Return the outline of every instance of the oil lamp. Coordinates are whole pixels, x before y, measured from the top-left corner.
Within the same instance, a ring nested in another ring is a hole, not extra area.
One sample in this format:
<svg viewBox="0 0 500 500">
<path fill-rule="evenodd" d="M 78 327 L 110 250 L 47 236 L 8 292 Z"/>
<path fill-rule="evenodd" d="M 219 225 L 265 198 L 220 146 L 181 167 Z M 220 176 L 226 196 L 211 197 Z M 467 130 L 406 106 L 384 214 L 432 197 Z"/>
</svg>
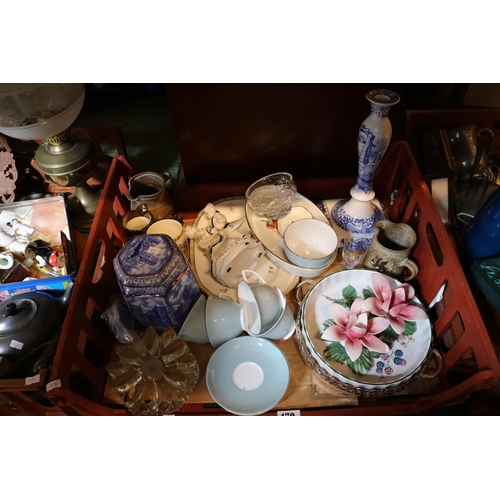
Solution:
<svg viewBox="0 0 500 500">
<path fill-rule="evenodd" d="M 91 187 L 87 182 L 97 166 L 97 154 L 89 136 L 80 132 L 74 132 L 69 129 L 82 109 L 85 96 L 85 84 L 78 83 L 74 84 L 56 83 L 36 84 L 0 84 L 0 133 L 16 139 L 42 141 L 35 153 L 35 159 L 39 168 L 51 182 L 63 187 L 75 187 L 74 193 L 67 200 L 68 212 L 76 230 L 89 230 L 100 198 L 101 190 Z"/>
</svg>

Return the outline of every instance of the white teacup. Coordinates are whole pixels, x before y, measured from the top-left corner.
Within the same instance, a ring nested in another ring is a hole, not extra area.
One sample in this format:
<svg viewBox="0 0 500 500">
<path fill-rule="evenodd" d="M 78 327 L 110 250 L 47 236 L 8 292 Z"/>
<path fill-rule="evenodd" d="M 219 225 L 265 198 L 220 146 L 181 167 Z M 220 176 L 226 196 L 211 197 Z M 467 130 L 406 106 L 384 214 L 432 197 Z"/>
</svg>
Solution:
<svg viewBox="0 0 500 500">
<path fill-rule="evenodd" d="M 287 305 L 284 313 L 278 323 L 270 330 L 266 333 L 259 336 L 270 340 L 285 340 L 291 337 L 295 331 L 296 327 L 295 323 L 295 319 L 293 313 L 288 305 Z"/>
<path fill-rule="evenodd" d="M 244 280 L 247 284 L 255 298 L 261 319 L 261 327 L 260 332 L 251 331 L 248 333 L 262 335 L 270 331 L 281 319 L 285 311 L 286 303 L 286 299 L 279 288 L 267 284 L 259 274 L 254 271 L 248 270 L 244 270 L 242 273 Z"/>
<path fill-rule="evenodd" d="M 261 332 L 262 326 L 262 322 L 257 301 L 249 285 L 244 281 L 240 281 L 238 285 L 238 302 L 241 306 L 243 311 L 242 322 L 243 320 L 243 329 L 248 333 L 257 335 Z"/>
<path fill-rule="evenodd" d="M 277 291 L 272 286 L 265 284 L 261 284 L 250 284 L 249 286 L 256 300 L 259 310 L 261 318 L 261 332 L 268 331 L 276 325 L 284 313 L 285 308 Z"/>
</svg>

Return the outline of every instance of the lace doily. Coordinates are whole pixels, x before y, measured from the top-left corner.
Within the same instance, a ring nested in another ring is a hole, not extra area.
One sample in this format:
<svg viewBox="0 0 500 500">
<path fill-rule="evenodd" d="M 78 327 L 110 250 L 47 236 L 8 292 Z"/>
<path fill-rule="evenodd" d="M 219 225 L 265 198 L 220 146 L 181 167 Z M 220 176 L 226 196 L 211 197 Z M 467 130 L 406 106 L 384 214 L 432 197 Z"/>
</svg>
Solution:
<svg viewBox="0 0 500 500">
<path fill-rule="evenodd" d="M 16 167 L 14 158 L 10 148 L 5 138 L 0 134 L 0 203 L 9 203 L 14 201 L 15 196 L 16 182 L 18 178 L 17 168 Z"/>
</svg>

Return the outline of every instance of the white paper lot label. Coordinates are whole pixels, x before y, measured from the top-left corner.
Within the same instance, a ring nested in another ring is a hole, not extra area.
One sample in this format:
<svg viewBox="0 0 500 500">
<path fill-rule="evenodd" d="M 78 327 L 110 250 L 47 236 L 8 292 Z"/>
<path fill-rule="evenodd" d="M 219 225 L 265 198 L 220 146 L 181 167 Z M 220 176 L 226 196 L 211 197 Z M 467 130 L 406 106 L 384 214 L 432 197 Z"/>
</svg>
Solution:
<svg viewBox="0 0 500 500">
<path fill-rule="evenodd" d="M 24 345 L 23 343 L 15 340 L 12 340 L 10 344 L 10 347 L 20 350 L 22 350 Z"/>
<path fill-rule="evenodd" d="M 297 410 L 290 410 L 278 411 L 277 414 L 279 416 L 300 416 L 300 410 L 296 409 Z"/>
<path fill-rule="evenodd" d="M 46 385 L 46 391 L 48 392 L 56 388 L 57 388 L 61 387 L 61 383 L 60 379 L 57 379 L 50 382 Z"/>
<path fill-rule="evenodd" d="M 40 382 L 40 376 L 38 373 L 37 375 L 30 377 L 26 377 L 25 381 L 25 385 L 31 385 Z"/>
</svg>

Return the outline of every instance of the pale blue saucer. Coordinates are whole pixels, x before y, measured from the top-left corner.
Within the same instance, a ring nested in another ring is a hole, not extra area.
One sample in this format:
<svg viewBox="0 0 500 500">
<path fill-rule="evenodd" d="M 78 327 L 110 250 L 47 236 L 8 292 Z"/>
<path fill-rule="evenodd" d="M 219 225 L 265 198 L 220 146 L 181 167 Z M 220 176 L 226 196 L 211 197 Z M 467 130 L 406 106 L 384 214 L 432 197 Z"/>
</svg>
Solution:
<svg viewBox="0 0 500 500">
<path fill-rule="evenodd" d="M 208 362 L 206 373 L 206 381 L 208 390 L 213 399 L 226 410 L 236 415 L 258 415 L 268 411 L 278 404 L 287 390 L 290 378 L 290 371 L 288 362 L 282 351 L 273 343 L 269 340 L 246 336 L 236 338 L 225 343 L 217 349 Z"/>
</svg>

